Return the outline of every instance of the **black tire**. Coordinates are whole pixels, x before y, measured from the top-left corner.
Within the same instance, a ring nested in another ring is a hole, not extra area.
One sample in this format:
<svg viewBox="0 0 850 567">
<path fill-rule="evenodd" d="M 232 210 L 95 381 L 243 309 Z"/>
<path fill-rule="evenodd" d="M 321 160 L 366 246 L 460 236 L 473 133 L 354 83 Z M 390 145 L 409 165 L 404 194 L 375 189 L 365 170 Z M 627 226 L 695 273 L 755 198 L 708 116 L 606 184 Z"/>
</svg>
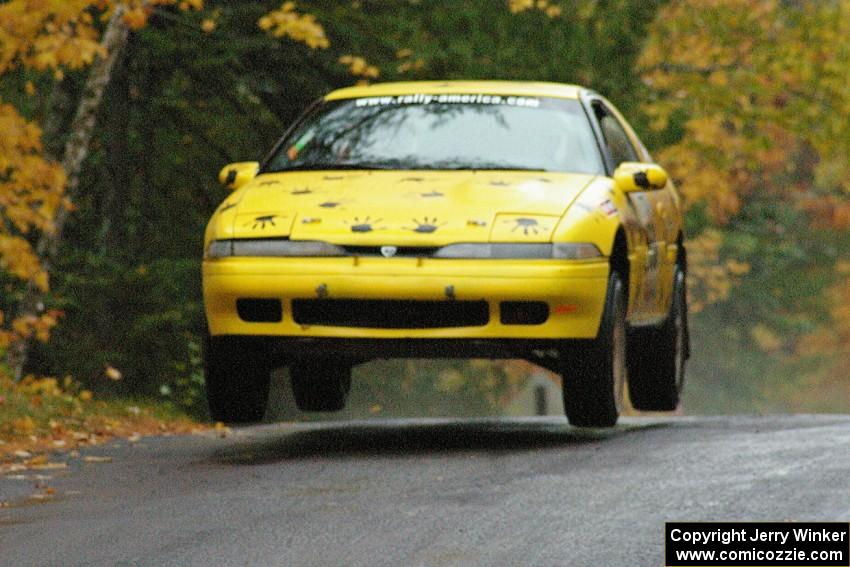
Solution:
<svg viewBox="0 0 850 567">
<path fill-rule="evenodd" d="M 346 361 L 300 360 L 291 364 L 289 369 L 292 388 L 297 407 L 302 411 L 311 412 L 329 412 L 342 410 L 345 406 L 351 387 L 351 377 L 352 365 Z"/>
<path fill-rule="evenodd" d="M 669 313 L 663 324 L 657 328 L 635 329 L 630 333 L 628 355 L 629 391 L 631 403 L 635 409 L 643 411 L 672 411 L 678 409 L 685 373 L 685 363 L 689 355 L 689 343 L 687 317 L 686 285 L 684 272 L 678 267 L 674 273 L 673 294 Z"/>
<path fill-rule="evenodd" d="M 626 327 L 626 302 L 622 280 L 615 270 L 609 278 L 604 310 L 597 338 L 591 341 L 583 341 L 561 352 L 562 377 L 565 412 L 571 425 L 581 427 L 611 427 L 616 424 L 621 410 L 625 385 Z"/>
<path fill-rule="evenodd" d="M 254 338 L 233 336 L 213 337 L 206 335 L 204 342 L 204 373 L 208 403 L 211 416 L 214 421 L 237 424 L 258 422 L 262 420 L 265 413 L 269 395 L 271 368 L 266 351 Z"/>
</svg>

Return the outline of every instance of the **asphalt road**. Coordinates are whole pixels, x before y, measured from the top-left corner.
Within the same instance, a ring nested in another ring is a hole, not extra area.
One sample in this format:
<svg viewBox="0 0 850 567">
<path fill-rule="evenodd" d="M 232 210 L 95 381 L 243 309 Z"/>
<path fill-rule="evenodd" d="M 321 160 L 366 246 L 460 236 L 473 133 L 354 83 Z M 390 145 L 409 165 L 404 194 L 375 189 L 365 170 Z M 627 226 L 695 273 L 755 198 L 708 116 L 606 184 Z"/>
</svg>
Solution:
<svg viewBox="0 0 850 567">
<path fill-rule="evenodd" d="M 0 498 L 18 503 L 0 510 L 0 565 L 311 565 L 322 566 L 495 565 L 662 566 L 663 523 L 668 520 L 850 520 L 850 416 L 786 416 L 770 417 L 627 419 L 613 431 L 578 431 L 556 418 L 528 418 L 516 420 L 410 420 L 303 425 L 285 424 L 237 429 L 224 439 L 210 435 L 145 439 L 134 445 L 122 442 L 86 450 L 63 470 L 36 481 L 55 489 L 53 500 L 37 505 L 15 498 L 32 491 L 33 478 L 0 478 Z M 84 462 L 86 456 L 112 456 L 112 462 Z"/>
</svg>

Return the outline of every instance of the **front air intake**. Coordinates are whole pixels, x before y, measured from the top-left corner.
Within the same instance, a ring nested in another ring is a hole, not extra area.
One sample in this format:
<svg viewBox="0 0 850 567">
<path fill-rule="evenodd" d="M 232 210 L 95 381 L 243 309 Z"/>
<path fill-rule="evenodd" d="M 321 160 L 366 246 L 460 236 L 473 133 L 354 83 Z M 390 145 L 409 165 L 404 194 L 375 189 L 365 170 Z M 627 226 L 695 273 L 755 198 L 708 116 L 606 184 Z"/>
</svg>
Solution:
<svg viewBox="0 0 850 567">
<path fill-rule="evenodd" d="M 276 323 L 282 321 L 282 308 L 281 301 L 276 299 L 250 299 L 244 298 L 236 300 L 237 313 L 242 320 L 248 322 L 257 322 Z"/>
<path fill-rule="evenodd" d="M 399 329 L 415 329 L 484 326 L 489 322 L 489 307 L 487 301 L 425 301 L 403 300 L 358 300 L 336 299 L 297 299 L 292 301 L 292 315 L 295 322 L 302 325 L 332 326 L 339 327 Z"/>
<path fill-rule="evenodd" d="M 548 320 L 549 314 L 549 308 L 547 303 L 543 302 L 513 301 L 508 301 L 500 303 L 500 320 L 502 324 L 509 325 L 539 325 L 544 323 Z"/>
</svg>

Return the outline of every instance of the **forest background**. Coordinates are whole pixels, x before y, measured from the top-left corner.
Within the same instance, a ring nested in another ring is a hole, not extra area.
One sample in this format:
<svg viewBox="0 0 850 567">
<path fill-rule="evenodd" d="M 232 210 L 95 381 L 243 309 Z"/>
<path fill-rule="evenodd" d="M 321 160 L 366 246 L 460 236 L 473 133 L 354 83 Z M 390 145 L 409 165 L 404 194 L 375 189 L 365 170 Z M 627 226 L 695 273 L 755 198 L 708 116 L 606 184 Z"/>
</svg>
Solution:
<svg viewBox="0 0 850 567">
<path fill-rule="evenodd" d="M 669 170 L 686 201 L 694 356 L 688 369 L 684 413 L 795 412 L 847 412 L 850 395 L 850 86 L 850 0 L 784 2 L 774 0 L 479 0 L 459 2 L 419 0 L 278 2 L 263 0 L 9 0 L 0 4 L 0 361 L 0 424 L 12 398 L 30 407 L 48 394 L 83 404 L 93 399 L 144 399 L 205 418 L 200 348 L 204 325 L 199 270 L 204 222 L 227 193 L 214 179 L 227 162 L 259 159 L 306 106 L 329 90 L 359 82 L 432 79 L 502 79 L 582 83 L 606 96 L 631 120 L 658 162 Z M 534 369 L 522 363 L 388 361 L 370 364 L 356 374 L 355 404 L 347 415 L 404 415 L 499 414 Z"/>
</svg>

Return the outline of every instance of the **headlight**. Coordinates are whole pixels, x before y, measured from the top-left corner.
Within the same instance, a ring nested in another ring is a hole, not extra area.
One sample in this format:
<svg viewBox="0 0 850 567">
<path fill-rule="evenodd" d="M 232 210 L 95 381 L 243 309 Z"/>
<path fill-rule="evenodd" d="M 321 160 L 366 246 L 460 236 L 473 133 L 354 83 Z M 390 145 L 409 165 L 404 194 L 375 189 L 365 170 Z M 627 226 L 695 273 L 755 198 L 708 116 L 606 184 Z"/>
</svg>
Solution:
<svg viewBox="0 0 850 567">
<path fill-rule="evenodd" d="M 434 258 L 479 259 L 586 259 L 602 256 L 596 245 L 589 243 L 524 244 L 485 244 L 470 243 L 448 245 L 436 251 L 433 256 Z"/>
<path fill-rule="evenodd" d="M 233 254 L 233 240 L 214 240 L 208 245 L 206 252 L 205 257 L 210 258 L 217 258 L 229 256 Z"/>
<path fill-rule="evenodd" d="M 214 241 L 208 246 L 207 257 L 214 258 L 228 256 L 257 257 L 306 257 L 343 256 L 347 255 L 344 249 L 329 243 L 318 241 L 294 241 L 279 239 L 239 239 L 233 240 Z"/>
<path fill-rule="evenodd" d="M 555 243 L 553 246 L 553 252 L 552 257 L 559 259 L 589 259 L 603 256 L 595 244 L 589 243 Z"/>
</svg>

